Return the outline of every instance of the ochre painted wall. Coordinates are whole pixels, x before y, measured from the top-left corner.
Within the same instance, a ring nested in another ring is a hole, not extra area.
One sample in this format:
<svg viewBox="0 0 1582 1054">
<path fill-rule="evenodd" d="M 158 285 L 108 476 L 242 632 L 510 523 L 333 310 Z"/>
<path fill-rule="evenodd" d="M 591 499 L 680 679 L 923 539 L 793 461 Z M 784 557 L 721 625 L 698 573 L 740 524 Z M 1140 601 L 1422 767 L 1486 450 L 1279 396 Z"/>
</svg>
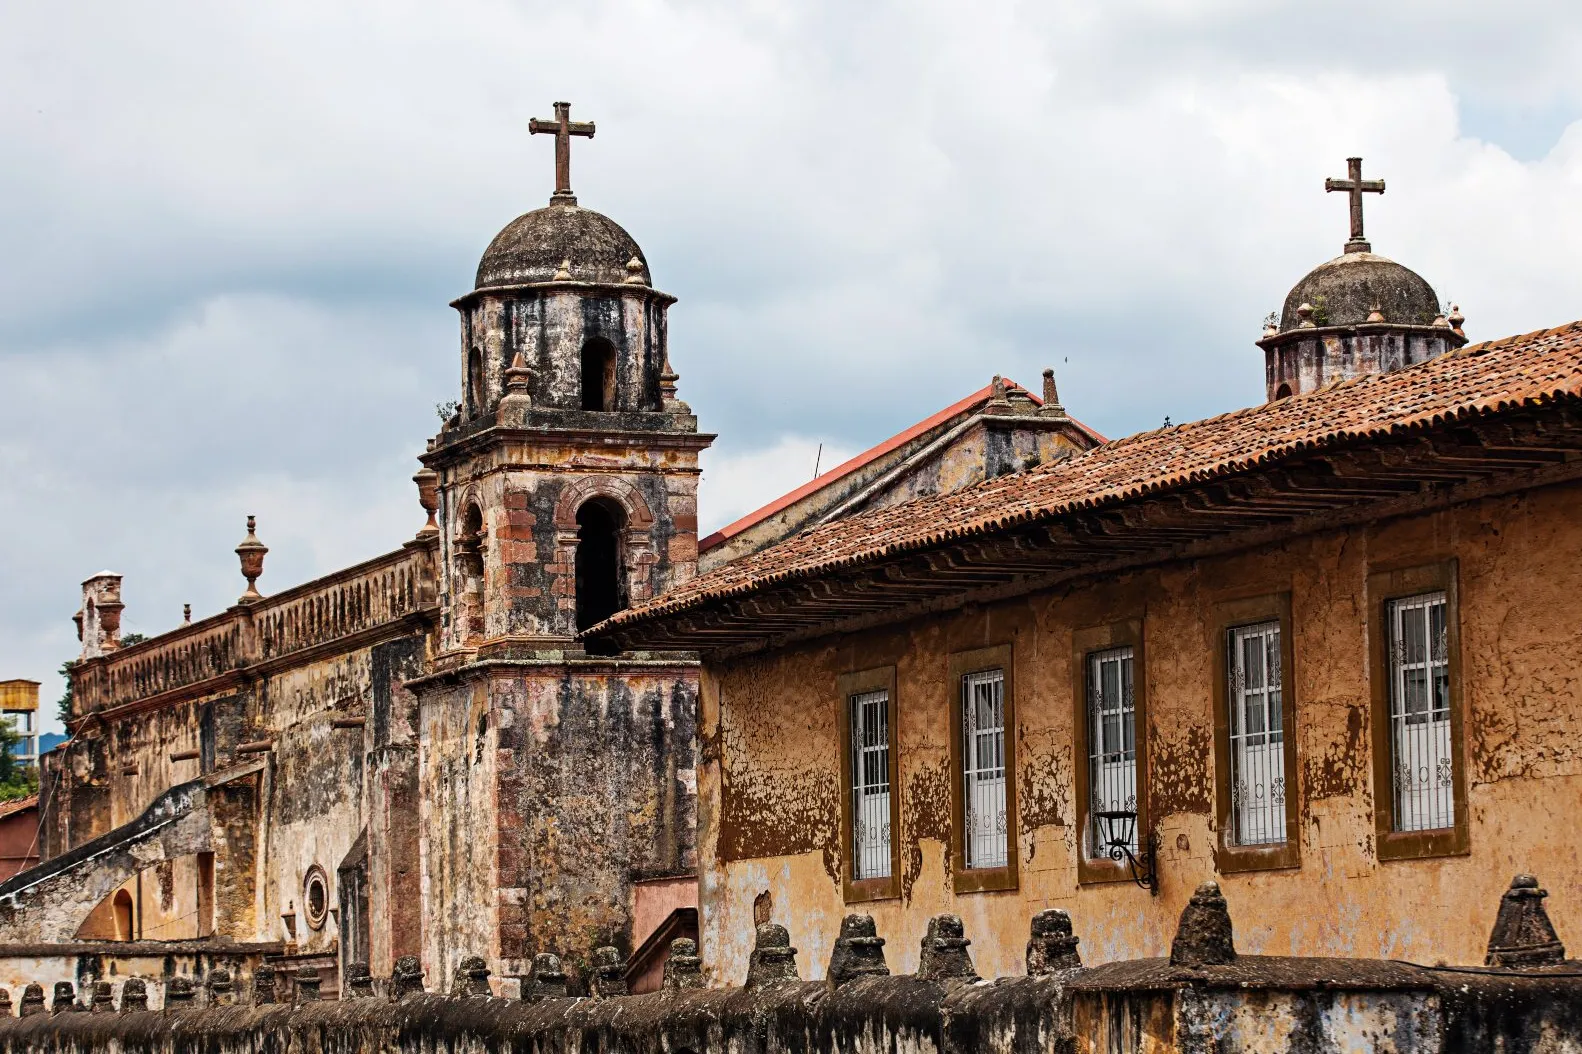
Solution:
<svg viewBox="0 0 1582 1054">
<path fill-rule="evenodd" d="M 745 977 L 755 897 L 770 889 L 776 919 L 788 925 L 806 976 L 821 976 L 845 910 L 872 911 L 894 972 L 912 971 L 928 916 L 945 910 L 961 914 L 984 976 L 1018 974 L 1030 914 L 1047 906 L 1070 910 L 1087 963 L 1162 954 L 1194 885 L 1214 877 L 1226 890 L 1243 952 L 1481 963 L 1495 907 L 1514 872 L 1535 872 L 1552 895 L 1548 903 L 1561 937 L 1582 946 L 1582 841 L 1565 821 L 1582 807 L 1582 488 L 1570 484 L 1383 523 L 1311 535 L 1236 555 L 1177 563 L 766 654 L 705 664 L 700 727 L 699 811 L 704 961 L 718 981 Z M 1366 581 L 1375 567 L 1457 559 L 1471 855 L 1381 862 L 1375 852 Z M 1212 655 L 1220 643 L 1209 613 L 1220 599 L 1285 590 L 1291 594 L 1300 868 L 1216 875 Z M 1073 630 L 1143 614 L 1154 824 L 1162 842 L 1158 898 L 1131 884 L 1078 883 L 1073 749 Z M 1020 878 L 1013 891 L 954 894 L 949 871 L 949 653 L 1008 642 L 1014 646 Z M 901 896 L 848 909 L 842 899 L 836 678 L 844 672 L 896 665 L 899 757 Z"/>
</svg>

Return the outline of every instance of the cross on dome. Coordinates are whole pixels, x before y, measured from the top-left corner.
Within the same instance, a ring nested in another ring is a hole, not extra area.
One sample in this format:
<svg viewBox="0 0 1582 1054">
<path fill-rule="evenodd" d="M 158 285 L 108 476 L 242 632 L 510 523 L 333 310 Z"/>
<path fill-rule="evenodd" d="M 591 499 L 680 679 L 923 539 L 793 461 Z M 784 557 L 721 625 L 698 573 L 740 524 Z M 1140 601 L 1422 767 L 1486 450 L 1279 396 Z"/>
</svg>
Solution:
<svg viewBox="0 0 1582 1054">
<path fill-rule="evenodd" d="M 570 165 L 570 137 L 575 136 L 594 137 L 596 125 L 592 122 L 572 122 L 569 118 L 570 102 L 556 101 L 554 107 L 556 116 L 553 121 L 530 119 L 529 129 L 531 134 L 553 134 L 555 138 L 556 189 L 551 198 L 551 204 L 575 205 L 577 201 L 571 191 L 569 171 Z"/>
<path fill-rule="evenodd" d="M 1361 174 L 1362 159 L 1358 157 L 1347 158 L 1348 168 L 1348 177 L 1344 179 L 1325 178 L 1325 192 L 1340 191 L 1348 192 L 1350 204 L 1350 239 L 1345 246 L 1345 254 L 1371 252 L 1371 246 L 1364 238 L 1363 215 L 1363 193 L 1384 194 L 1386 183 L 1382 180 L 1363 180 Z"/>
</svg>

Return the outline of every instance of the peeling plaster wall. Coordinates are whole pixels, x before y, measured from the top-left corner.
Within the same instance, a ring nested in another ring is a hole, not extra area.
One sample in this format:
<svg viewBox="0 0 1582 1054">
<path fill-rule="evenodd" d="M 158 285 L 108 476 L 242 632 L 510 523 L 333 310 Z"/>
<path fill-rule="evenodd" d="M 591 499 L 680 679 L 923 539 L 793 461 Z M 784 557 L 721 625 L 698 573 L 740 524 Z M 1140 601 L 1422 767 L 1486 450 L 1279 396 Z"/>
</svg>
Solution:
<svg viewBox="0 0 1582 1054">
<path fill-rule="evenodd" d="M 291 941 L 282 913 L 296 913 L 295 951 L 333 957 L 339 937 L 331 915 L 317 928 L 310 925 L 303 903 L 303 879 L 314 864 L 325 872 L 331 908 L 337 904 L 337 867 L 370 819 L 370 756 L 381 781 L 376 797 L 386 817 L 392 792 L 410 816 L 412 804 L 399 793 L 415 781 L 415 700 L 401 683 L 419 672 L 427 655 L 422 632 L 394 639 L 307 652 L 298 661 L 277 661 L 251 684 L 87 722 L 60 759 L 61 779 L 53 794 L 57 851 L 52 856 L 130 822 L 172 785 L 238 768 L 259 767 L 256 791 L 212 786 L 207 795 L 213 818 L 215 935 L 238 941 Z M 196 879 L 178 862 L 149 865 L 139 877 L 127 872 L 124 887 L 141 898 L 144 937 L 166 939 L 196 937 Z M 410 881 L 390 880 L 390 868 L 372 874 L 370 897 L 399 895 L 408 905 L 416 900 L 416 819 L 390 834 L 387 822 L 381 835 L 406 854 L 396 871 L 411 871 Z M 402 915 L 410 932 L 414 909 L 387 912 L 382 904 L 370 914 L 387 921 L 378 950 L 416 952 L 416 936 L 390 937 Z M 265 753 L 238 754 L 239 744 L 271 743 Z M 171 897 L 164 897 L 162 868 L 173 868 Z M 363 726 L 333 727 L 336 719 L 362 718 Z M 69 937 L 85 919 L 62 920 Z M 91 927 L 83 935 L 108 936 L 112 931 Z M 183 752 L 197 752 L 197 758 L 170 760 Z"/>
<path fill-rule="evenodd" d="M 449 979 L 463 955 L 485 955 L 499 983 L 527 972 L 534 952 L 556 951 L 575 972 L 595 946 L 610 944 L 630 953 L 634 879 L 690 873 L 697 866 L 694 841 L 695 787 L 693 749 L 697 671 L 687 664 L 569 658 L 558 661 L 483 664 L 462 683 L 424 687 L 422 748 L 424 904 L 446 904 L 445 924 L 425 928 L 423 962 L 431 977 Z"/>
<path fill-rule="evenodd" d="M 1514 872 L 1536 872 L 1550 885 L 1561 937 L 1582 942 L 1582 890 L 1575 839 L 1556 836 L 1555 819 L 1582 810 L 1582 649 L 1575 632 L 1582 614 L 1582 486 L 1562 485 L 1370 526 L 1311 535 L 1237 555 L 1174 564 L 757 655 L 706 663 L 702 695 L 699 829 L 704 958 L 717 979 L 743 975 L 755 896 L 772 889 L 776 915 L 812 962 L 821 965 L 842 916 L 837 677 L 847 672 L 895 664 L 899 753 L 901 896 L 868 905 L 895 951 L 891 968 L 912 970 L 927 917 L 946 910 L 963 916 L 985 974 L 1015 974 L 1028 916 L 1050 905 L 1071 911 L 1089 963 L 1161 954 L 1194 885 L 1215 877 L 1239 905 L 1238 945 L 1246 952 L 1480 962 L 1487 933 L 1486 910 Z M 1381 862 L 1375 853 L 1366 578 L 1372 569 L 1451 559 L 1458 560 L 1471 855 Z M 1208 611 L 1217 600 L 1282 590 L 1291 592 L 1301 867 L 1217 875 L 1213 742 L 1213 636 Z M 1072 755 L 1073 630 L 1143 615 L 1153 820 L 1161 839 L 1162 894 L 1156 898 L 1130 884 L 1078 884 L 1074 779 L 1083 768 Z M 954 894 L 949 867 L 949 653 L 1010 642 L 1014 646 L 1020 877 L 1015 891 Z"/>
</svg>

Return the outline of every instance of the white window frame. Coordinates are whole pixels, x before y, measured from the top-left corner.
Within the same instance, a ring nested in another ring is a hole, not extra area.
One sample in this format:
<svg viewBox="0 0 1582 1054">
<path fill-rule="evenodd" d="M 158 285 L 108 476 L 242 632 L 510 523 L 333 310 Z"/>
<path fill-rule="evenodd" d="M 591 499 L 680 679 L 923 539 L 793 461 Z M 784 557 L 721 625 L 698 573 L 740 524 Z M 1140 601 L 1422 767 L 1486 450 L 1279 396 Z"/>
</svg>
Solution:
<svg viewBox="0 0 1582 1054">
<path fill-rule="evenodd" d="M 891 724 L 894 718 L 887 688 L 852 693 L 847 700 L 851 741 L 848 745 L 850 770 L 852 879 L 857 881 L 892 877 L 892 812 L 890 776 Z"/>
<path fill-rule="evenodd" d="M 1227 686 L 1231 824 L 1226 834 L 1227 844 L 1240 847 L 1283 844 L 1287 841 L 1286 772 L 1281 625 L 1278 617 L 1227 630 Z"/>
<path fill-rule="evenodd" d="M 1140 814 L 1137 792 L 1137 717 L 1135 687 L 1135 647 L 1127 644 L 1087 653 L 1085 665 L 1088 733 L 1088 817 L 1087 854 L 1090 859 L 1105 859 L 1108 833 L 1099 812 L 1129 810 Z M 1129 848 L 1136 853 L 1140 823 L 1132 825 Z M 1113 681 L 1106 684 L 1106 670 L 1114 669 Z"/>
<path fill-rule="evenodd" d="M 1009 863 L 1008 796 L 1005 733 L 1005 677 L 1002 668 L 965 674 L 961 679 L 963 850 L 965 866 L 969 869 L 1005 868 Z"/>
<path fill-rule="evenodd" d="M 1450 610 L 1448 593 L 1440 588 L 1386 602 L 1391 791 L 1393 795 L 1392 826 L 1398 832 L 1453 830 L 1456 824 L 1456 777 L 1452 730 L 1448 625 Z"/>
</svg>

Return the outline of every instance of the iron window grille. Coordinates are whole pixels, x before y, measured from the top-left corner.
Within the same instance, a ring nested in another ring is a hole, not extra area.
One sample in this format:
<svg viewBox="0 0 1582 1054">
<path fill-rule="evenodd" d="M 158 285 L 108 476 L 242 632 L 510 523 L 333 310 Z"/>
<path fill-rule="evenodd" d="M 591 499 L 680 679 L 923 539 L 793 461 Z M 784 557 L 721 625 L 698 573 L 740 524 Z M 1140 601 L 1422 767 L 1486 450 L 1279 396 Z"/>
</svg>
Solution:
<svg viewBox="0 0 1582 1054">
<path fill-rule="evenodd" d="M 1227 644 L 1230 787 L 1232 819 L 1231 844 L 1242 846 L 1277 844 L 1286 842 L 1286 785 L 1282 685 L 1280 622 L 1272 620 L 1229 630 Z"/>
<path fill-rule="evenodd" d="M 1089 653 L 1087 662 L 1089 815 L 1088 854 L 1090 858 L 1108 857 L 1109 836 L 1099 814 L 1137 810 L 1136 713 L 1133 682 L 1134 650 L 1130 645 Z M 1126 835 L 1126 847 L 1135 853 L 1138 848 L 1135 824 Z"/>
<path fill-rule="evenodd" d="M 1391 601 L 1387 604 L 1391 750 L 1395 831 L 1418 831 L 1451 828 L 1455 825 L 1454 761 L 1452 752 L 1446 592 L 1436 591 Z"/>
<path fill-rule="evenodd" d="M 853 861 L 853 880 L 884 878 L 891 876 L 891 790 L 890 783 L 889 694 L 885 689 L 856 694 L 850 697 L 851 770 Z"/>
<path fill-rule="evenodd" d="M 1005 756 L 1004 672 L 997 669 L 967 674 L 962 679 L 962 734 L 964 850 L 966 867 L 974 869 L 1005 867 L 1008 862 L 1007 790 Z"/>
</svg>

